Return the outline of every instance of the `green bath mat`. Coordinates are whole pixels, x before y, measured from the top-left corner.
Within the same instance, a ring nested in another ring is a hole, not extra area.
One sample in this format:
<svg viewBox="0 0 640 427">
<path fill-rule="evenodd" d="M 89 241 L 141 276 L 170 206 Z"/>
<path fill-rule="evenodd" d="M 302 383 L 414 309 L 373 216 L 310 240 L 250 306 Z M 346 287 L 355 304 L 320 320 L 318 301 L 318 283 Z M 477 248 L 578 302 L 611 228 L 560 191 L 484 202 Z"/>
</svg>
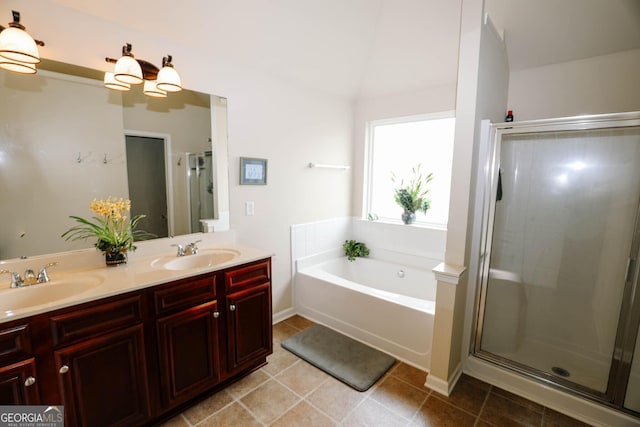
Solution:
<svg viewBox="0 0 640 427">
<path fill-rule="evenodd" d="M 321 325 L 316 324 L 282 342 L 281 346 L 313 365 L 346 384 L 359 391 L 366 391 L 395 364 L 395 359 L 388 355 Z"/>
</svg>

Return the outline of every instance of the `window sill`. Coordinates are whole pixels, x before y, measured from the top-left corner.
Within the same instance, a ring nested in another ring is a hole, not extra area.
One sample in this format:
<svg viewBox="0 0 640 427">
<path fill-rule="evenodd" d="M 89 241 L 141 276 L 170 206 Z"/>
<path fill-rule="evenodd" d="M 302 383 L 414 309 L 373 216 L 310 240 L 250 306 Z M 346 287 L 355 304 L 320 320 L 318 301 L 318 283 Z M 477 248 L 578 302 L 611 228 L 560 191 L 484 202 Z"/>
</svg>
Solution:
<svg viewBox="0 0 640 427">
<path fill-rule="evenodd" d="M 405 227 L 410 227 L 440 231 L 447 231 L 446 225 L 429 223 L 425 222 L 416 222 L 412 224 L 405 224 L 400 220 L 396 220 L 389 218 L 382 218 L 375 220 L 370 220 L 367 218 L 361 218 L 358 220 L 365 222 L 374 223 L 378 223 L 386 225 Z"/>
</svg>

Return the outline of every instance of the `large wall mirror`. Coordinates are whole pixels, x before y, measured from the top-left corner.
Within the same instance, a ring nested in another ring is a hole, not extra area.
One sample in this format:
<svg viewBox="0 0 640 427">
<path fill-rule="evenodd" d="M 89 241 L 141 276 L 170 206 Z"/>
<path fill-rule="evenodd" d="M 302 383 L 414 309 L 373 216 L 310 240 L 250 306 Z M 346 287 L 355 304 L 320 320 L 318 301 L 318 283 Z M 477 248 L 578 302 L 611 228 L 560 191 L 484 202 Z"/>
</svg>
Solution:
<svg viewBox="0 0 640 427">
<path fill-rule="evenodd" d="M 2 71 L 0 77 L 0 235 L 0 260 L 91 247 L 95 242 L 66 242 L 60 235 L 74 224 L 69 214 L 90 218 L 89 201 L 110 196 L 132 199 L 132 215 L 147 214 L 140 227 L 161 237 L 181 235 L 201 231 L 203 219 L 217 230 L 228 228 L 227 111 L 225 98 L 187 90 L 170 94 L 164 99 L 147 98 L 140 87 L 133 87 L 128 93 L 105 89 L 102 84 L 103 72 L 44 60 L 36 75 L 20 75 Z"/>
</svg>

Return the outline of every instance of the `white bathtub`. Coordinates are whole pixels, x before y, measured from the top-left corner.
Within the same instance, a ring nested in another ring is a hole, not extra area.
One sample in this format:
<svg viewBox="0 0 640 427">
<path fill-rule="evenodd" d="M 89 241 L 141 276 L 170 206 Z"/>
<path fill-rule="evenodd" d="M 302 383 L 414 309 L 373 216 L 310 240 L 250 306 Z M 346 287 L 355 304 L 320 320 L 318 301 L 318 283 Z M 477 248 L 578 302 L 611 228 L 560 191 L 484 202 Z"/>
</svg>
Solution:
<svg viewBox="0 0 640 427">
<path fill-rule="evenodd" d="M 431 344 L 435 306 L 435 280 L 429 263 L 423 270 L 366 258 L 358 258 L 353 263 L 342 257 L 299 269 L 296 274 L 295 281 L 296 309 L 299 314 L 343 333 L 423 370 L 429 371 L 431 354 Z"/>
</svg>

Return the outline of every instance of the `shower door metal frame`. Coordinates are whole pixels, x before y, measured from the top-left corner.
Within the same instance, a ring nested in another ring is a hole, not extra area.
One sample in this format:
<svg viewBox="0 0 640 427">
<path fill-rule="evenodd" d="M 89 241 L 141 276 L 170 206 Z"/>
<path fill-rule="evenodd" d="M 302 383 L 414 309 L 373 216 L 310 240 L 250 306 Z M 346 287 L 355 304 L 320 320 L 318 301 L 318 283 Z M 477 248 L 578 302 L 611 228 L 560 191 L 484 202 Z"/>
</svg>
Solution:
<svg viewBox="0 0 640 427">
<path fill-rule="evenodd" d="M 608 379 L 607 390 L 603 393 L 481 349 L 482 331 L 484 320 L 484 310 L 486 303 L 494 224 L 500 160 L 500 147 L 503 135 L 548 132 L 589 130 L 640 127 L 640 112 L 592 115 L 529 121 L 491 124 L 489 143 L 486 159 L 480 159 L 478 179 L 485 183 L 482 211 L 482 223 L 479 253 L 478 277 L 480 284 L 476 307 L 475 332 L 472 337 L 472 347 L 474 356 L 516 372 L 543 383 L 599 402 L 632 413 L 636 413 L 623 407 L 637 333 L 640 326 L 640 297 L 638 284 L 640 277 L 640 199 L 637 207 L 634 234 L 624 287 L 622 305 Z"/>
</svg>

